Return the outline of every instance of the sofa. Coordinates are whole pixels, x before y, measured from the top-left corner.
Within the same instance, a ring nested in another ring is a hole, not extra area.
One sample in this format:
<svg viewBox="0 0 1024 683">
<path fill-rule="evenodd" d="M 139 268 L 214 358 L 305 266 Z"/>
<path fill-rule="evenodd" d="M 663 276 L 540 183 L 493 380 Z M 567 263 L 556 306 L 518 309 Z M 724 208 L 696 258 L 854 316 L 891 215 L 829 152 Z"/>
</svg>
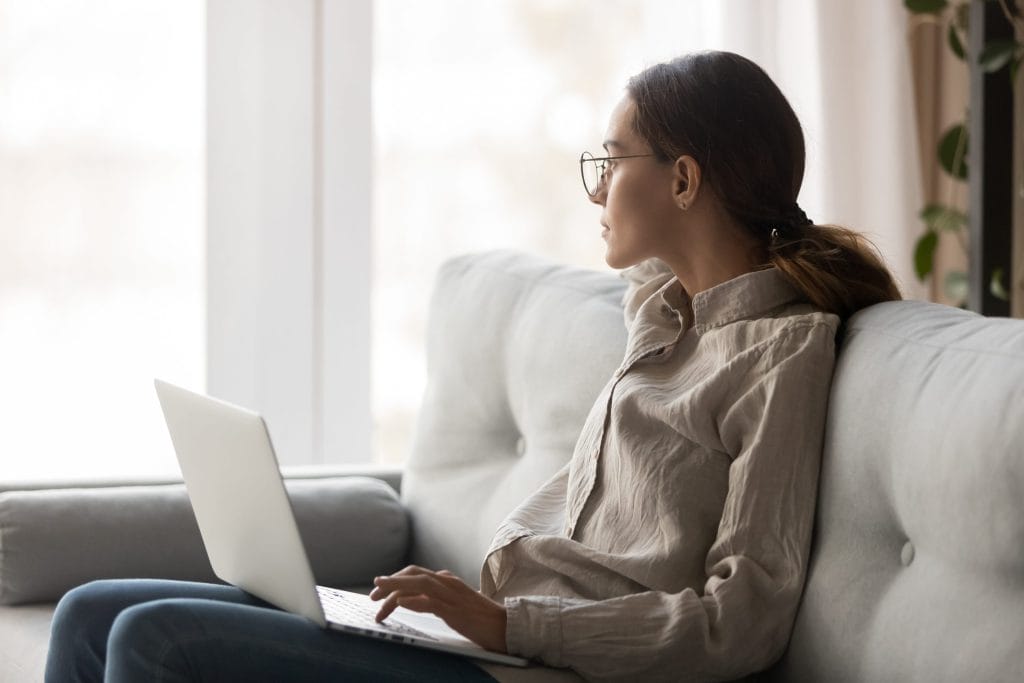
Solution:
<svg viewBox="0 0 1024 683">
<path fill-rule="evenodd" d="M 788 649 L 772 669 L 755 678 L 776 681 L 1024 681 L 1024 321 L 981 317 L 959 309 L 910 301 L 880 304 L 860 312 L 844 326 L 830 399 L 808 580 Z M 318 583 L 356 588 L 409 562 L 452 570 L 473 583 L 493 530 L 510 509 L 565 463 L 593 399 L 620 361 L 626 339 L 621 303 L 625 283 L 614 275 L 555 264 L 530 255 L 502 250 L 453 258 L 440 269 L 432 299 L 427 343 L 428 381 L 409 458 L 404 468 L 286 473 L 289 492 Z M 214 580 L 182 485 L 170 483 L 121 484 L 53 486 L 35 491 L 7 484 L 0 492 L 0 681 L 40 680 L 53 604 L 65 590 L 91 578 L 137 576 Z"/>
</svg>

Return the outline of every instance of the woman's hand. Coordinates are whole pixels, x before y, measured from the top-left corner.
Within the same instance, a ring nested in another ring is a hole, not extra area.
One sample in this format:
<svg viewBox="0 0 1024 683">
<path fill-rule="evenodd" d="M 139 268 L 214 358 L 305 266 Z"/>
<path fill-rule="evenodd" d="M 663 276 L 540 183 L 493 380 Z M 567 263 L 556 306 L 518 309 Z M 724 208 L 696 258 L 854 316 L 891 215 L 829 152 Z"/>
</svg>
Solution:
<svg viewBox="0 0 1024 683">
<path fill-rule="evenodd" d="M 506 652 L 506 637 L 507 615 L 504 606 L 486 597 L 473 589 L 449 571 L 434 572 L 417 566 L 411 565 L 390 576 L 375 577 L 375 588 L 370 594 L 371 599 L 384 601 L 376 617 L 378 622 L 382 622 L 399 606 L 418 612 L 427 612 L 437 615 L 456 631 L 486 649 L 502 653 Z"/>
</svg>

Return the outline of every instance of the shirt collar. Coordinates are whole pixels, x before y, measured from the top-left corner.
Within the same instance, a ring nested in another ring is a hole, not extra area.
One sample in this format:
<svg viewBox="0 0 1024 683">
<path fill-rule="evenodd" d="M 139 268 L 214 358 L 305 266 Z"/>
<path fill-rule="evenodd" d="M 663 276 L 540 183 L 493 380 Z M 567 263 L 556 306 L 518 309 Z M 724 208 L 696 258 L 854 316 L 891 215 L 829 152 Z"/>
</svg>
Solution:
<svg viewBox="0 0 1024 683">
<path fill-rule="evenodd" d="M 744 274 L 696 294 L 692 299 L 693 320 L 696 333 L 701 334 L 708 330 L 739 320 L 761 317 L 770 311 L 803 298 L 801 294 L 779 269 L 773 266 L 766 269 Z M 688 298 L 677 278 L 673 277 L 662 289 L 661 294 L 663 301 L 677 310 L 686 311 Z"/>
</svg>

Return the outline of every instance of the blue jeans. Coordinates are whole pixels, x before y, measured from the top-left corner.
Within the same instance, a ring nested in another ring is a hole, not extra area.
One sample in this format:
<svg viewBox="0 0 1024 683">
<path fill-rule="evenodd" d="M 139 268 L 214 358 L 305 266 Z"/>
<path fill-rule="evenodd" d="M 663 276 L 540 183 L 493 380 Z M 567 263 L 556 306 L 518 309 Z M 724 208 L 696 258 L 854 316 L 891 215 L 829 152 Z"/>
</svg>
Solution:
<svg viewBox="0 0 1024 683">
<path fill-rule="evenodd" d="M 279 610 L 235 587 L 218 585 L 158 580 L 112 580 L 92 582 L 68 592 L 55 609 L 46 673 L 46 683 L 156 681 L 178 682 L 191 681 L 310 681 L 495 681 L 469 660 L 446 654 L 322 629 L 305 618 Z"/>
</svg>

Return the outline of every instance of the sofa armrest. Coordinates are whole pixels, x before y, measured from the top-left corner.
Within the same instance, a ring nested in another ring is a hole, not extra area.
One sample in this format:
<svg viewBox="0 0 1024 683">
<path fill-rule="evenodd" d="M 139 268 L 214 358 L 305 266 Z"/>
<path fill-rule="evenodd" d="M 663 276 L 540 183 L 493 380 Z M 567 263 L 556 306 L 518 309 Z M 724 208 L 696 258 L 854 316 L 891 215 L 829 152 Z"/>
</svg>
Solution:
<svg viewBox="0 0 1024 683">
<path fill-rule="evenodd" d="M 179 474 L 167 474 L 162 476 L 134 477 L 123 477 L 111 476 L 83 479 L 79 478 L 62 480 L 62 479 L 45 478 L 26 480 L 0 480 L 0 494 L 10 491 L 24 491 L 50 489 L 128 487 L 179 484 L 183 481 Z M 323 465 L 294 465 L 282 467 L 282 475 L 286 480 L 295 479 L 319 479 L 339 477 L 362 476 L 381 480 L 400 493 L 404 469 L 400 466 L 371 463 L 346 463 Z"/>
<path fill-rule="evenodd" d="M 54 601 L 70 588 L 97 578 L 162 578 L 216 582 L 183 484 L 166 485 L 9 491 L 0 494 L 0 605 Z M 405 562 L 409 540 L 408 518 L 393 488 L 382 480 L 364 477 L 345 476 L 328 478 L 288 479 L 286 486 L 317 582 L 324 585 L 345 586 L 369 583 L 374 575 L 392 572 Z"/>
</svg>

